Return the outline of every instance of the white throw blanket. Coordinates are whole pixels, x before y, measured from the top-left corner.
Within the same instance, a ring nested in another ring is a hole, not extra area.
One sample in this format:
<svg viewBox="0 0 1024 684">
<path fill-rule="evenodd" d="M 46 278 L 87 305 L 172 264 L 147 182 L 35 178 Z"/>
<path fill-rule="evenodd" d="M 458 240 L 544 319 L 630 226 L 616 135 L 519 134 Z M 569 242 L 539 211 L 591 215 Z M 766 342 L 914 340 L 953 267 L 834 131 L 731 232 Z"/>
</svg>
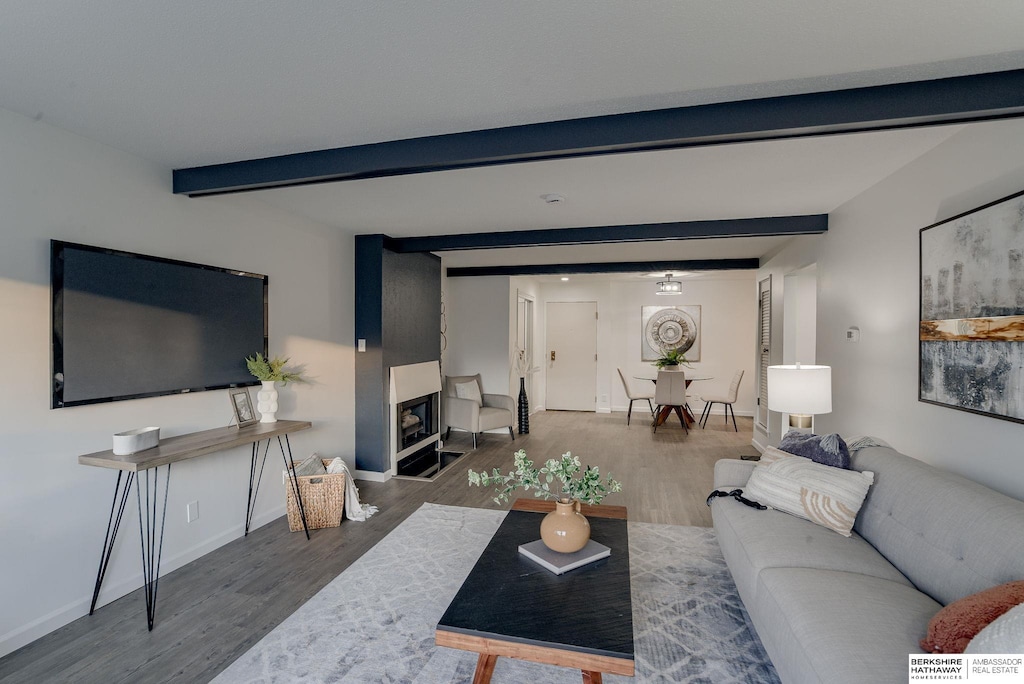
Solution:
<svg viewBox="0 0 1024 684">
<path fill-rule="evenodd" d="M 361 504 L 359 500 L 359 494 L 352 475 L 343 459 L 337 456 L 327 467 L 328 474 L 344 473 L 346 477 L 345 508 L 345 515 L 349 520 L 364 521 L 379 511 L 377 506 L 366 504 Z"/>
</svg>

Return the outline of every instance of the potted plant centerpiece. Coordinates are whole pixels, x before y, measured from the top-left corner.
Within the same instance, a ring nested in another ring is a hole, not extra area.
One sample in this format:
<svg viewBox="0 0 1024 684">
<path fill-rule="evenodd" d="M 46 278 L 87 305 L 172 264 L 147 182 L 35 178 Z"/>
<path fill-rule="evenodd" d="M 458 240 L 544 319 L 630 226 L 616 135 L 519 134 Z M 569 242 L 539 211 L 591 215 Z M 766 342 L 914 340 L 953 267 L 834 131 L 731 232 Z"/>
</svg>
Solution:
<svg viewBox="0 0 1024 684">
<path fill-rule="evenodd" d="M 689 365 L 684 353 L 676 348 L 662 351 L 662 355 L 653 364 L 660 370 L 677 370 L 680 364 Z"/>
<path fill-rule="evenodd" d="M 278 392 L 275 384 L 279 382 L 285 385 L 289 382 L 306 382 L 300 370 L 290 370 L 286 368 L 290 359 L 277 356 L 271 359 L 257 352 L 254 357 L 246 357 L 246 364 L 249 372 L 261 382 L 262 388 L 257 394 L 257 409 L 261 415 L 260 423 L 272 423 L 277 422 L 276 413 L 278 409 Z"/>
<path fill-rule="evenodd" d="M 551 459 L 538 469 L 522 449 L 514 454 L 514 470 L 504 475 L 496 467 L 492 473 L 468 471 L 469 484 L 496 488 L 495 503 L 507 502 L 511 493 L 520 488 L 534 491 L 534 496 L 555 500 L 556 508 L 544 518 L 541 524 L 541 537 L 547 547 L 557 552 L 570 553 L 583 549 L 590 537 L 589 521 L 579 512 L 581 503 L 598 505 L 608 493 L 621 491 L 621 483 L 613 479 L 610 473 L 602 480 L 599 469 L 593 466 L 582 466 L 580 459 L 567 451 L 559 460 Z"/>
</svg>

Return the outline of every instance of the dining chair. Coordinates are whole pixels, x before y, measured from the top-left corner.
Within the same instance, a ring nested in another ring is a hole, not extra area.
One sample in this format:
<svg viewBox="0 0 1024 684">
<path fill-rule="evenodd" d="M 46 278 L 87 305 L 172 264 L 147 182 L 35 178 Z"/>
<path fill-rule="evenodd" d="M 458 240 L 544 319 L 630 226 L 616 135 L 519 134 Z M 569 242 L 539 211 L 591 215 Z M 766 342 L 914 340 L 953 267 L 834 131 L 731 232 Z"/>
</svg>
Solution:
<svg viewBox="0 0 1024 684">
<path fill-rule="evenodd" d="M 633 402 L 637 401 L 646 400 L 653 417 L 654 413 L 654 409 L 651 401 L 654 397 L 654 393 L 650 391 L 648 392 L 637 392 L 633 390 L 622 369 L 617 367 L 618 373 L 622 382 L 626 395 L 630 401 L 627 416 L 627 427 L 630 423 Z"/>
<path fill-rule="evenodd" d="M 734 375 L 729 387 L 728 392 L 724 395 L 702 395 L 700 398 L 706 403 L 701 418 L 701 427 L 705 427 L 710 414 L 711 408 L 714 403 L 722 403 L 725 409 L 725 420 L 727 426 L 731 412 L 734 430 L 738 432 L 733 405 L 737 401 L 738 389 L 744 374 L 744 370 L 738 370 Z"/>
<path fill-rule="evenodd" d="M 657 414 L 661 415 L 662 410 L 670 408 L 677 414 L 684 429 L 688 434 L 688 428 L 683 410 L 686 403 L 686 387 L 685 372 L 681 370 L 671 371 L 659 370 L 655 390 L 655 402 L 658 406 Z M 652 426 L 655 433 L 659 424 L 657 416 Z"/>
</svg>

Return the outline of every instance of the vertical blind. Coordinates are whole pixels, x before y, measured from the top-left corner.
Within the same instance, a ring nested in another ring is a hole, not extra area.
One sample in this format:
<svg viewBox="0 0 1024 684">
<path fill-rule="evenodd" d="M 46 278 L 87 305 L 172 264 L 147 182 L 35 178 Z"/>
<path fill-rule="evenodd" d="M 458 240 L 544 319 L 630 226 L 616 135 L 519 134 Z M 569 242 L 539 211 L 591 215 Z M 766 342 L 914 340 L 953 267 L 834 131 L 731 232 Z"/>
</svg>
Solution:
<svg viewBox="0 0 1024 684">
<path fill-rule="evenodd" d="M 759 282 L 759 331 L 758 335 L 759 355 L 758 396 L 757 419 L 758 425 L 767 432 L 768 426 L 767 375 L 767 370 L 770 363 L 770 336 L 771 314 L 771 275 Z"/>
</svg>

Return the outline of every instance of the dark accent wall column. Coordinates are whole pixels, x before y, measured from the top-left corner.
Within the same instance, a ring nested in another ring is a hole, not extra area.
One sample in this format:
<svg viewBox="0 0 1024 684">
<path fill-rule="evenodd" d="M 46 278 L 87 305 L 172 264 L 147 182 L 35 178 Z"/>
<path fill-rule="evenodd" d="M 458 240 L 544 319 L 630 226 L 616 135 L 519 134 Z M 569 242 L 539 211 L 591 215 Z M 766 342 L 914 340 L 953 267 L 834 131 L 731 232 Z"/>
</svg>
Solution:
<svg viewBox="0 0 1024 684">
<path fill-rule="evenodd" d="M 389 387 L 391 367 L 440 359 L 441 259 L 430 253 L 398 254 L 387 249 L 389 238 L 383 235 L 361 235 L 355 237 L 355 324 L 356 346 L 360 338 L 366 340 L 366 352 L 356 352 L 355 385 L 356 433 L 356 467 L 361 470 L 383 472 L 389 468 Z"/>
</svg>

